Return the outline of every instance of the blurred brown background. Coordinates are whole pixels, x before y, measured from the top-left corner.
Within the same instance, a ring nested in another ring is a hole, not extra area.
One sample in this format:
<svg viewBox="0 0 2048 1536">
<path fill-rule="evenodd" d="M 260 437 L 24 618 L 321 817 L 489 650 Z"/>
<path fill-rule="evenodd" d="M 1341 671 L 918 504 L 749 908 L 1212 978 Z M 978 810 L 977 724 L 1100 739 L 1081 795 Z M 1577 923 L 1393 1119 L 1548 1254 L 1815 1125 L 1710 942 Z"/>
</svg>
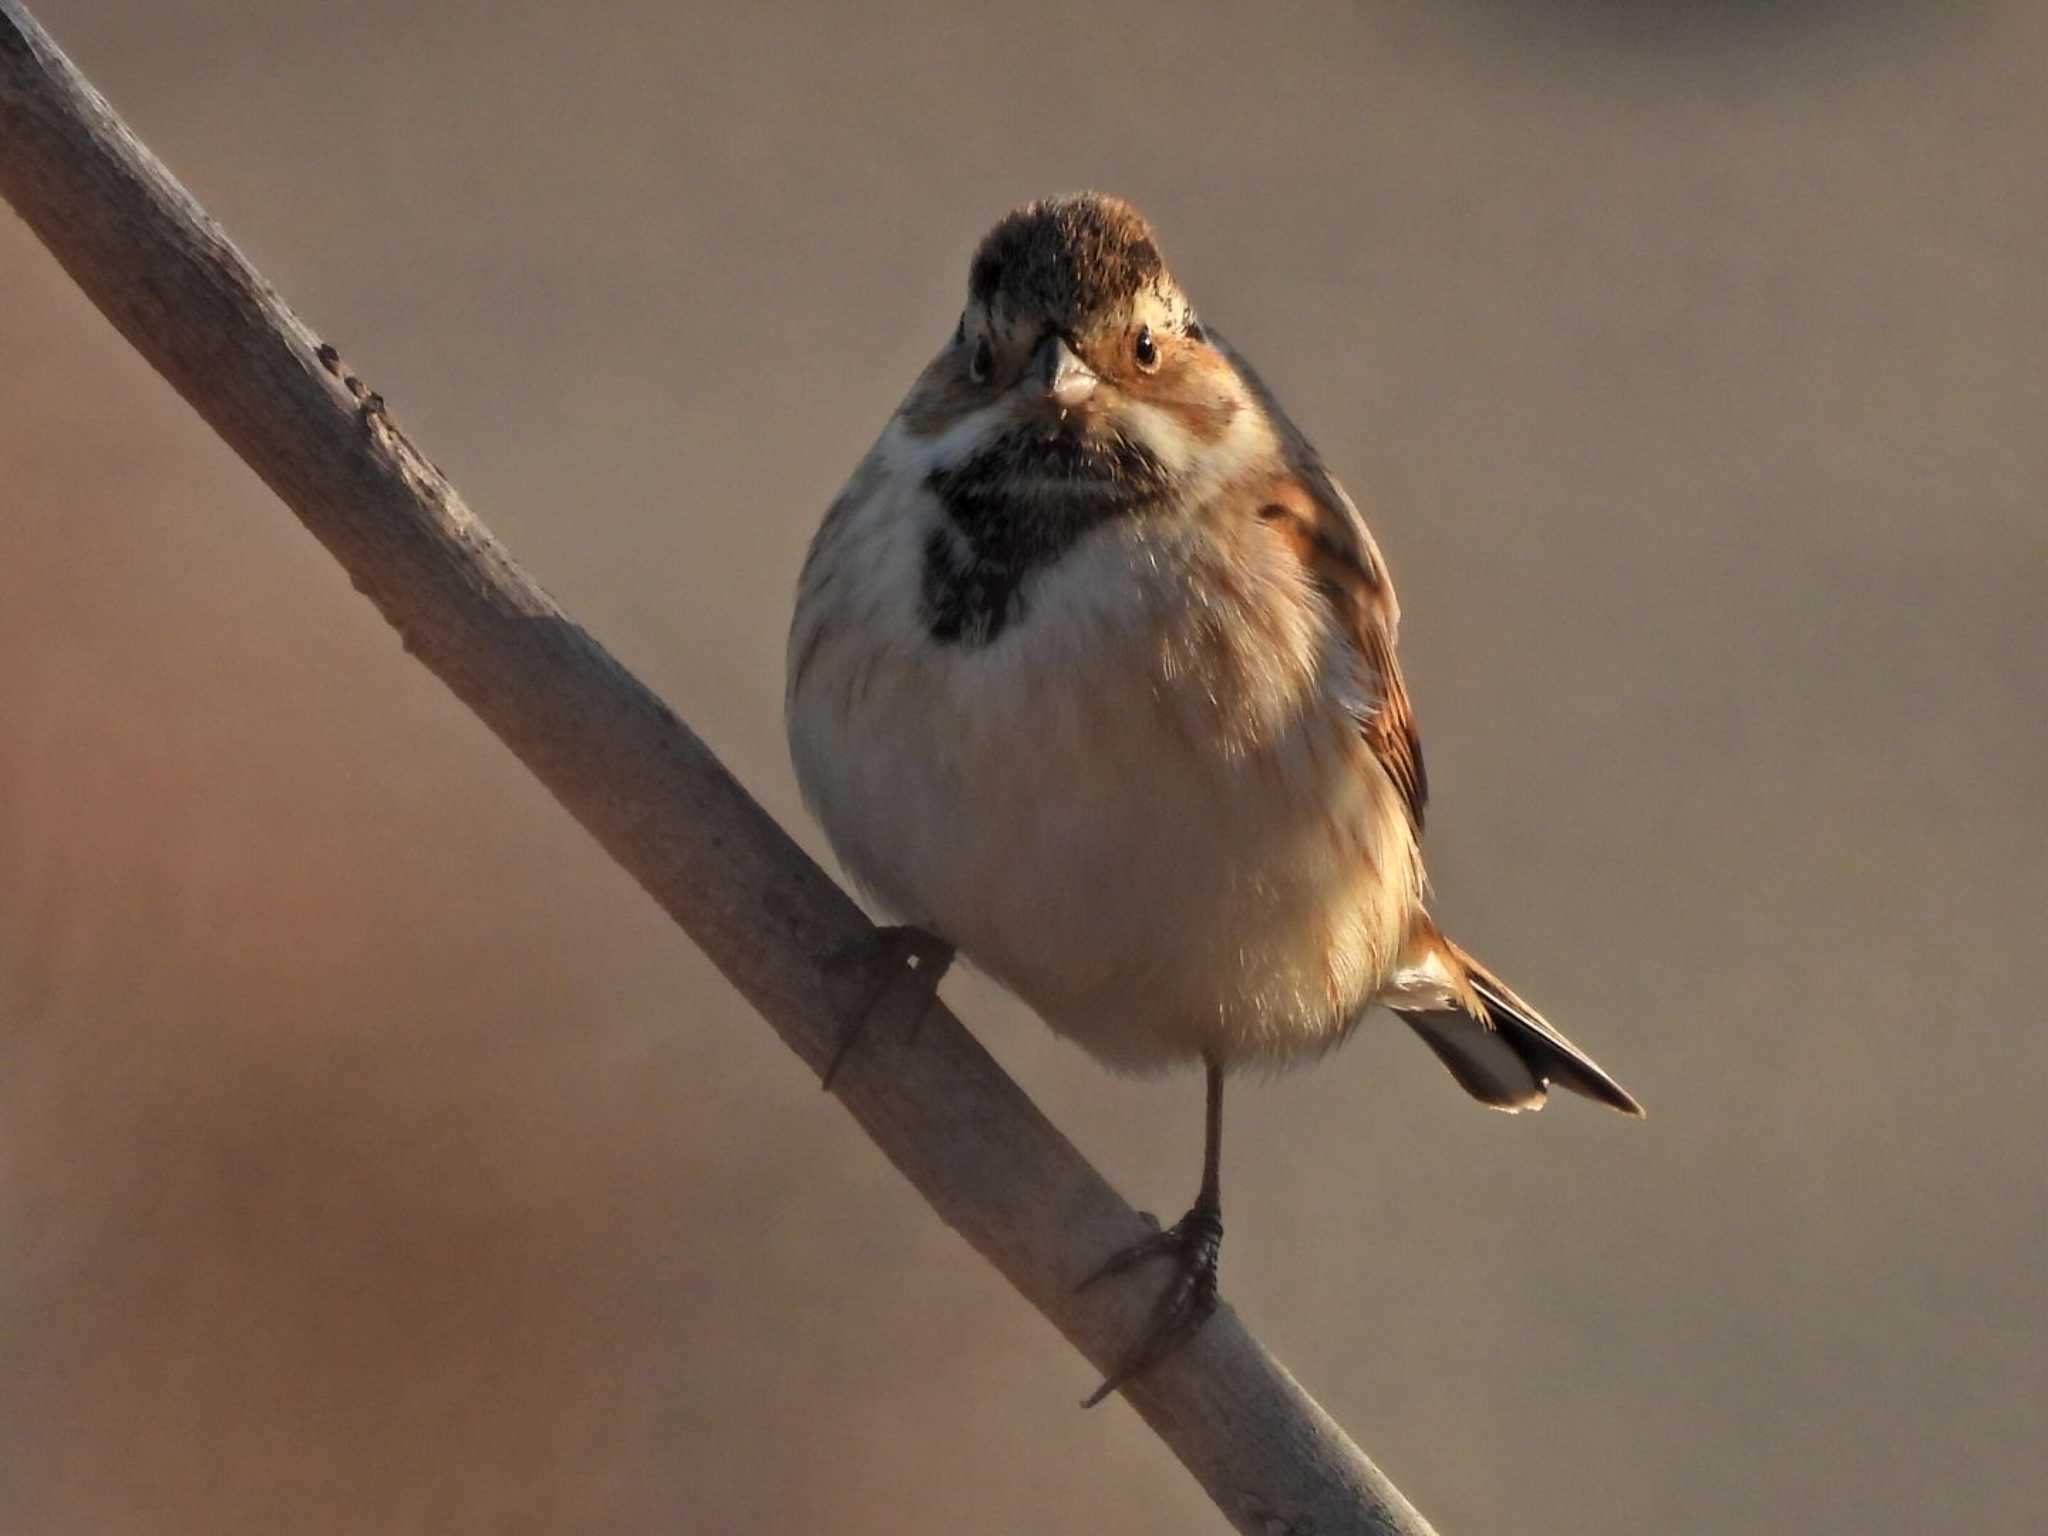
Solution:
<svg viewBox="0 0 2048 1536">
<path fill-rule="evenodd" d="M 676 705 L 813 848 L 780 743 L 782 641 L 795 568 L 818 514 L 955 315 L 971 243 L 1014 200 L 1094 184 L 1138 200 L 1203 309 L 1260 363 L 1372 515 L 1405 596 L 1405 650 L 1436 783 L 1431 855 L 1446 920 L 1647 1100 L 1644 1126 L 1568 1101 L 1537 1118 L 1482 1114 L 1391 1020 L 1315 1070 L 1239 1092 L 1233 1110 L 1226 1294 L 1445 1532 L 2024 1530 L 2048 1499 L 2041 943 L 2048 904 L 2048 283 L 2048 10 L 2026 0 L 1960 6 L 1472 0 L 1309 9 L 834 7 L 39 0 L 61 43 L 566 604 Z M 8 1533 L 1219 1529 L 1199 1492 L 1122 1405 L 1078 1413 L 1091 1371 L 925 1209 L 680 936 L 396 642 L 318 548 L 121 342 L 8 214 L 0 231 L 0 1520 Z M 1177 1212 L 1197 1172 L 1198 1087 L 1112 1080 L 976 977 L 948 993 L 1041 1102 L 1140 1204 Z"/>
</svg>

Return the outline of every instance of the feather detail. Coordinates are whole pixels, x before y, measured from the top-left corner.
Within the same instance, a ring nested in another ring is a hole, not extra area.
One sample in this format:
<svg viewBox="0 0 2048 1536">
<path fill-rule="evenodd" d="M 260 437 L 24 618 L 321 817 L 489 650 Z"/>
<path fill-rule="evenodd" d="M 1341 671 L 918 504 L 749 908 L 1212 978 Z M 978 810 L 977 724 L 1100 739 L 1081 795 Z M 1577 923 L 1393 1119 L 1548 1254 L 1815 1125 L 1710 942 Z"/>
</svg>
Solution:
<svg viewBox="0 0 2048 1536">
<path fill-rule="evenodd" d="M 1368 695 L 1376 702 L 1360 728 L 1376 760 L 1399 790 L 1416 833 L 1423 829 L 1428 790 L 1418 728 L 1395 655 L 1400 612 L 1390 576 L 1365 520 L 1303 434 L 1286 415 L 1258 375 L 1230 345 L 1211 331 L 1209 341 L 1227 356 L 1272 423 L 1288 471 L 1256 499 L 1258 518 L 1283 540 L 1301 566 L 1309 583 L 1321 593 L 1359 658 Z"/>
<path fill-rule="evenodd" d="M 1399 965 L 1379 997 L 1416 1031 L 1467 1091 L 1482 1102 L 1511 1112 L 1542 1107 L 1546 1085 L 1562 1087 L 1638 1118 L 1644 1109 L 1628 1092 L 1486 968 L 1445 937 L 1426 916 L 1419 920 Z"/>
</svg>

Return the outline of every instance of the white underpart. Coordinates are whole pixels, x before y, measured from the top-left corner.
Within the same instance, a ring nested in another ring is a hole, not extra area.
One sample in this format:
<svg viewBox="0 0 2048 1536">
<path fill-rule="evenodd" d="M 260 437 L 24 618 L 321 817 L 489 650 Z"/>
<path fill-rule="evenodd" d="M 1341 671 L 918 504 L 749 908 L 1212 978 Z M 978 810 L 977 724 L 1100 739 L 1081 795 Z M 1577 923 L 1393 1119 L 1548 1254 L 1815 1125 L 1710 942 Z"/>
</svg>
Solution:
<svg viewBox="0 0 2048 1536">
<path fill-rule="evenodd" d="M 872 451 L 872 457 L 889 482 L 908 487 L 921 487 L 926 477 L 935 470 L 956 468 L 991 437 L 1016 421 L 1016 407 L 1007 397 L 1001 397 L 963 416 L 936 437 L 919 438 L 903 430 L 899 422 L 892 421 Z"/>
<path fill-rule="evenodd" d="M 1205 503 L 1270 452 L 1270 435 L 1261 418 L 1252 410 L 1239 411 L 1227 424 L 1220 439 L 1204 443 L 1193 438 L 1169 412 L 1146 402 L 1127 400 L 1120 404 L 1119 415 L 1128 435 L 1155 454 L 1174 476 L 1183 480 L 1185 498 L 1196 504 Z"/>
<path fill-rule="evenodd" d="M 1421 895 L 1415 845 L 1397 790 L 1364 747 L 1357 720 L 1373 704 L 1352 651 L 1277 539 L 1250 518 L 1114 518 L 1027 584 L 1024 611 L 983 648 L 934 643 L 919 612 L 922 548 L 943 513 L 922 482 L 932 466 L 956 461 L 990 423 L 971 418 L 934 440 L 917 440 L 892 423 L 819 539 L 791 639 L 790 739 L 801 786 L 845 867 L 895 919 L 929 927 L 1034 1007 L 1051 1026 L 1114 1065 L 1141 1070 L 1193 1057 L 1278 1060 L 1334 1045 L 1388 977 Z M 1249 432 L 1224 455 L 1245 463 L 1268 447 Z"/>
</svg>

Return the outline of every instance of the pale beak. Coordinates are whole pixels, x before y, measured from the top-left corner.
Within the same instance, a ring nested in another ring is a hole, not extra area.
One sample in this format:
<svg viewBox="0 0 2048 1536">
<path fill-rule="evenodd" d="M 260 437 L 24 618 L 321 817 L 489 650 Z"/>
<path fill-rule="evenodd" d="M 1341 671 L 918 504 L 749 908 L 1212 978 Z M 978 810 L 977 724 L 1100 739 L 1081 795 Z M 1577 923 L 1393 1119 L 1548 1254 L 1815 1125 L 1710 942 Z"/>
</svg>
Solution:
<svg viewBox="0 0 2048 1536">
<path fill-rule="evenodd" d="M 1033 376 L 1043 390 L 1046 402 L 1063 413 L 1083 406 L 1091 397 L 1099 381 L 1098 377 L 1075 353 L 1064 337 L 1052 335 L 1041 344 L 1033 362 Z"/>
</svg>

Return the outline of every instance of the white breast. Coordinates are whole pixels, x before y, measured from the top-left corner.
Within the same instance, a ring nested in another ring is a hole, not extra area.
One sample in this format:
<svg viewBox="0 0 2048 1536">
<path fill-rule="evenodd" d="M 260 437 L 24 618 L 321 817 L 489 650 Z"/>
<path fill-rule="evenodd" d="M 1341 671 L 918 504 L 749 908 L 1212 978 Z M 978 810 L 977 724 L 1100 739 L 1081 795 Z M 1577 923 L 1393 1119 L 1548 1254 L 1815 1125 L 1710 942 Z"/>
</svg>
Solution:
<svg viewBox="0 0 2048 1536">
<path fill-rule="evenodd" d="M 1373 701 L 1361 689 L 1356 658 L 1281 548 L 1257 523 L 1121 519 L 1098 528 L 1025 587 L 1025 611 L 983 648 L 933 643 L 918 612 L 922 548 L 941 513 L 917 477 L 890 472 L 887 435 L 818 535 L 791 636 L 788 726 L 799 782 L 847 871 L 896 917 L 937 931 L 1067 1034 L 1113 1065 L 1143 1068 L 1206 1054 L 1227 1062 L 1319 1050 L 1338 1040 L 1385 977 L 1421 895 L 1416 846 L 1397 792 L 1365 748 L 1356 723 Z"/>
</svg>

